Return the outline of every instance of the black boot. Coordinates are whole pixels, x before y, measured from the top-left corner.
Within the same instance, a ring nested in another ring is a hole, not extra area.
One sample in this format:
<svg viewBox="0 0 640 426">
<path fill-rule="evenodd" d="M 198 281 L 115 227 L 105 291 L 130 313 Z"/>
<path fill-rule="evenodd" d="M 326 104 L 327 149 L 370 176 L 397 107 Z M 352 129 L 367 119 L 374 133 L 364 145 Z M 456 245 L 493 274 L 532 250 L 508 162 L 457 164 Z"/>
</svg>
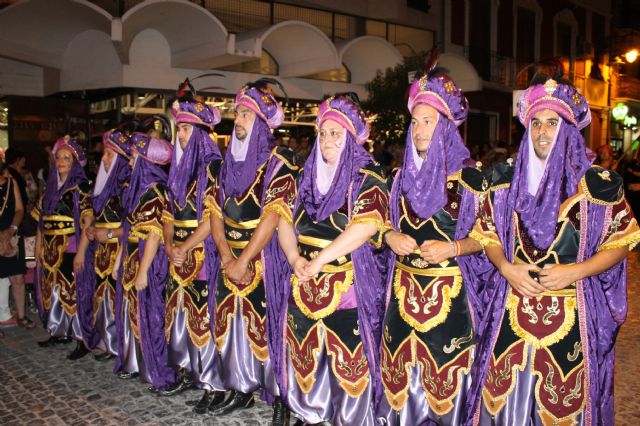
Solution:
<svg viewBox="0 0 640 426">
<path fill-rule="evenodd" d="M 158 391 L 158 395 L 167 397 L 174 396 L 188 389 L 190 389 L 193 383 L 192 381 L 185 381 L 184 378 L 179 380 L 176 384 L 172 385 Z"/>
<path fill-rule="evenodd" d="M 101 353 L 94 355 L 94 360 L 100 362 L 105 362 L 107 361 L 115 358 L 115 355 L 112 354 L 108 352 L 104 352 L 102 353 Z"/>
<path fill-rule="evenodd" d="M 91 352 L 86 348 L 82 342 L 78 342 L 75 349 L 67 356 L 67 359 L 72 360 L 77 360 L 87 355 L 87 354 Z"/>
<path fill-rule="evenodd" d="M 271 426 L 289 426 L 290 413 L 287 407 L 283 403 L 280 397 L 276 397 L 273 404 L 273 412 Z"/>
<path fill-rule="evenodd" d="M 250 408 L 255 404 L 254 398 L 252 393 L 244 393 L 236 391 L 233 395 L 226 400 L 224 404 L 214 410 L 213 413 L 215 415 L 221 416 L 232 412 L 238 409 Z"/>
<path fill-rule="evenodd" d="M 216 399 L 221 402 L 224 398 L 224 392 L 216 391 L 211 391 L 205 390 L 201 399 L 195 404 L 193 411 L 197 414 L 204 414 L 208 412 L 209 407 Z"/>
<path fill-rule="evenodd" d="M 135 378 L 139 376 L 139 373 L 137 372 L 126 372 L 122 371 L 124 372 L 120 372 L 117 374 L 118 378 L 123 379 L 121 380 L 126 380 Z"/>
<path fill-rule="evenodd" d="M 294 424 L 293 426 L 304 426 L 304 421 L 301 419 L 297 419 L 297 420 Z"/>
<path fill-rule="evenodd" d="M 235 395 L 235 391 L 231 391 L 229 394 L 228 399 L 225 398 L 226 396 L 224 391 L 218 391 L 215 393 L 219 394 L 212 400 L 207 410 L 211 413 L 222 407 L 222 406 L 226 404 L 227 400 L 230 400 Z"/>
</svg>

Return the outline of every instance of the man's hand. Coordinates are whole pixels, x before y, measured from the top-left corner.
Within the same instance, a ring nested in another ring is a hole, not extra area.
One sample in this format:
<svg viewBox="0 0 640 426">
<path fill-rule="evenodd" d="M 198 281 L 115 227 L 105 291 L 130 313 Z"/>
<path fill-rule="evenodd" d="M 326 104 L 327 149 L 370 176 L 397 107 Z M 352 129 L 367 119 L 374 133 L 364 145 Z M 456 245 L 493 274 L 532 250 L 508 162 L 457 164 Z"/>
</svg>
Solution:
<svg viewBox="0 0 640 426">
<path fill-rule="evenodd" d="M 302 256 L 298 256 L 294 262 L 292 266 L 294 273 L 298 279 L 298 282 L 304 283 L 310 280 L 311 276 L 306 272 L 310 262 Z"/>
<path fill-rule="evenodd" d="M 234 259 L 234 260 L 228 263 L 225 268 L 225 273 L 228 279 L 233 282 L 245 285 L 251 281 L 251 275 L 248 268 L 248 264 L 244 263 L 238 259 Z"/>
<path fill-rule="evenodd" d="M 186 259 L 186 253 L 182 248 L 178 246 L 173 248 L 171 261 L 174 265 L 176 267 L 181 267 L 184 262 Z"/>
<path fill-rule="evenodd" d="M 541 271 L 536 265 L 524 264 L 516 264 L 505 262 L 503 266 L 500 268 L 500 272 L 507 280 L 511 286 L 525 297 L 535 297 L 546 291 L 546 288 L 536 281 L 530 276 L 529 271 Z"/>
<path fill-rule="evenodd" d="M 311 278 L 315 278 L 321 271 L 325 264 L 324 264 L 317 260 L 318 258 L 311 260 L 304 268 L 304 273 L 308 277 L 306 281 Z"/>
<path fill-rule="evenodd" d="M 452 244 L 448 242 L 435 240 L 426 240 L 420 247 L 421 253 L 421 257 L 425 260 L 431 264 L 438 264 L 451 257 L 455 256 L 455 247 L 452 247 Z"/>
<path fill-rule="evenodd" d="M 96 230 L 95 226 L 91 225 L 85 229 L 86 236 L 89 241 L 94 241 L 96 238 Z M 105 236 L 106 234 L 106 229 L 105 231 Z M 104 242 L 99 240 L 98 240 L 100 242 Z"/>
<path fill-rule="evenodd" d="M 100 243 L 104 243 L 108 241 L 108 234 L 109 230 L 102 228 L 94 228 L 94 239 Z"/>
<path fill-rule="evenodd" d="M 75 274 L 78 274 L 84 270 L 85 264 L 85 258 L 84 253 L 82 253 L 78 252 L 74 257 L 73 262 L 73 266 Z"/>
<path fill-rule="evenodd" d="M 556 264 L 554 265 L 550 264 L 546 264 L 540 274 L 540 284 L 544 286 L 548 290 L 561 290 L 580 279 L 577 268 L 579 268 L 574 264 L 570 265 Z"/>
<path fill-rule="evenodd" d="M 135 284 L 134 284 L 137 291 L 141 291 L 143 290 L 148 286 L 147 275 L 146 273 L 141 273 L 139 271 L 136 277 Z"/>
<path fill-rule="evenodd" d="M 408 235 L 395 231 L 389 231 L 384 235 L 385 242 L 396 254 L 401 256 L 405 256 L 409 255 L 419 248 L 418 244 L 413 238 Z"/>
</svg>

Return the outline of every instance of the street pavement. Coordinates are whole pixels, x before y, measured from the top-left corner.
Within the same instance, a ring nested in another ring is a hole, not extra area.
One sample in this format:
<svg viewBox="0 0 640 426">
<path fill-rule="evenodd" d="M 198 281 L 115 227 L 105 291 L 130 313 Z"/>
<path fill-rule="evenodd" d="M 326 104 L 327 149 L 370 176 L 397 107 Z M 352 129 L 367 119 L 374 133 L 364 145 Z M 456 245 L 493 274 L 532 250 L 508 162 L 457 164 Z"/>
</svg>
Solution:
<svg viewBox="0 0 640 426">
<path fill-rule="evenodd" d="M 194 414 L 184 401 L 200 398 L 200 391 L 189 391 L 171 398 L 155 396 L 146 390 L 147 385 L 136 380 L 122 381 L 112 373 L 113 361 L 98 363 L 90 355 L 74 362 L 67 360 L 65 355 L 73 349 L 74 344 L 65 345 L 44 349 L 37 346 L 36 342 L 48 338 L 42 329 L 27 330 L 17 327 L 3 329 L 5 336 L 0 342 L 0 425 L 173 425 L 245 425 L 260 426 L 269 424 L 272 410 L 256 397 L 256 405 L 250 409 L 241 410 L 223 417 Z M 640 426 L 640 285 L 640 253 L 636 250 L 629 255 L 628 281 L 629 311 L 628 317 L 618 337 L 616 348 L 615 391 L 616 416 L 615 424 L 619 426 Z"/>
</svg>

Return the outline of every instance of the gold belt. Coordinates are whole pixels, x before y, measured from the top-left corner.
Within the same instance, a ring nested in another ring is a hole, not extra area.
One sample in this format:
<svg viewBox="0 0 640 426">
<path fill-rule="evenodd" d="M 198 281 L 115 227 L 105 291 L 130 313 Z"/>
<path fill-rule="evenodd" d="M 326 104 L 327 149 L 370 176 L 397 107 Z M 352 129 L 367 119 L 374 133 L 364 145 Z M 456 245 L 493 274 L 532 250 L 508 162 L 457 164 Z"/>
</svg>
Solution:
<svg viewBox="0 0 640 426">
<path fill-rule="evenodd" d="M 248 245 L 249 241 L 240 241 L 226 240 L 230 248 L 241 249 L 243 249 Z"/>
<path fill-rule="evenodd" d="M 46 215 L 42 217 L 44 221 L 58 222 L 62 221 L 63 222 L 73 222 L 75 218 L 63 215 Z"/>
<path fill-rule="evenodd" d="M 457 266 L 449 267 L 445 267 L 435 268 L 437 267 L 423 269 L 415 268 L 404 264 L 400 262 L 396 261 L 396 268 L 416 275 L 425 276 L 456 276 L 461 275 L 461 269 Z"/>
<path fill-rule="evenodd" d="M 121 227 L 121 222 L 97 222 L 93 225 L 97 228 L 106 229 L 116 229 L 120 227 Z"/>
<path fill-rule="evenodd" d="M 174 220 L 173 222 L 174 226 L 180 227 L 183 228 L 196 228 L 200 225 L 196 219 L 191 219 L 193 220 Z"/>
<path fill-rule="evenodd" d="M 342 265 L 337 266 L 329 264 L 325 265 L 321 270 L 321 272 L 328 273 L 335 273 L 346 272 L 352 270 L 353 270 L 353 265 L 352 261 L 349 261 L 349 262 Z"/>
<path fill-rule="evenodd" d="M 298 237 L 299 243 L 319 248 L 324 248 L 331 244 L 333 241 L 303 235 L 299 235 Z"/>
<path fill-rule="evenodd" d="M 246 230 L 247 229 L 255 229 L 258 225 L 260 221 L 260 218 L 248 221 L 241 222 L 237 222 L 230 218 L 225 216 L 225 224 L 233 228 Z"/>
<path fill-rule="evenodd" d="M 139 237 L 133 235 L 129 235 L 128 238 L 128 242 L 131 243 L 138 243 L 139 241 Z"/>
<path fill-rule="evenodd" d="M 43 232 L 44 235 L 65 235 L 74 234 L 75 230 L 74 226 L 69 228 L 56 229 L 46 230 L 46 228 Z"/>
</svg>

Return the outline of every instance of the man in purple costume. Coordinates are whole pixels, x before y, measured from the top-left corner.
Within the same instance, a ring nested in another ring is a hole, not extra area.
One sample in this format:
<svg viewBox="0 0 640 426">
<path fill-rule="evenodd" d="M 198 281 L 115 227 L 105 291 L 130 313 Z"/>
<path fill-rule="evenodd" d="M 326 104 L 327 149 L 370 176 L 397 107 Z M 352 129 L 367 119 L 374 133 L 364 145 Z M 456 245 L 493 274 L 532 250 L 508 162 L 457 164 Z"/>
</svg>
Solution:
<svg viewBox="0 0 640 426">
<path fill-rule="evenodd" d="M 114 370 L 121 379 L 128 379 L 140 375 L 142 380 L 159 390 L 176 387 L 178 378 L 168 362 L 168 351 L 164 328 L 165 301 L 164 291 L 168 276 L 168 264 L 164 248 L 163 229 L 161 222 L 166 203 L 166 185 L 167 175 L 162 166 L 170 163 L 174 150 L 167 140 L 153 138 L 143 133 L 136 132 L 131 135 L 132 153 L 132 172 L 130 183 L 123 196 L 125 217 L 120 245 L 121 252 L 116 257 L 113 273 L 117 277 L 116 290 L 116 327 L 118 338 L 118 353 Z"/>
<path fill-rule="evenodd" d="M 319 129 L 317 140 L 301 174 L 292 222 L 285 217 L 279 221 L 279 240 L 293 271 L 282 312 L 285 347 L 280 356 L 278 376 L 289 407 L 299 420 L 297 424 L 337 425 L 375 425 L 375 402 L 381 391 L 378 366 L 378 354 L 385 300 L 384 275 L 385 258 L 380 251 L 388 204 L 387 184 L 381 168 L 363 147 L 369 135 L 369 127 L 364 114 L 356 100 L 346 95 L 337 95 L 324 100 L 319 107 L 317 122 Z"/>
<path fill-rule="evenodd" d="M 518 105 L 519 119 L 526 129 L 515 164 L 500 164 L 495 167 L 491 187 L 471 236 L 482 244 L 495 269 L 484 290 L 482 302 L 489 307 L 478 327 L 480 333 L 464 425 L 595 425 L 614 424 L 613 396 L 614 346 L 617 332 L 626 315 L 626 254 L 640 239 L 640 229 L 624 196 L 621 178 L 614 172 L 592 165 L 594 155 L 585 146 L 580 131 L 590 123 L 591 112 L 585 98 L 572 86 L 556 78 L 540 77 L 522 94 Z"/>
<path fill-rule="evenodd" d="M 232 392 L 223 403 L 208 408 L 218 415 L 254 405 L 252 391 L 262 388 L 264 397 L 274 406 L 273 424 L 284 424 L 287 415 L 280 398 L 280 392 L 273 372 L 276 359 L 271 355 L 280 349 L 282 320 L 276 315 L 282 303 L 282 293 L 288 278 L 288 266 L 274 233 L 281 216 L 291 221 L 291 208 L 295 192 L 298 167 L 294 164 L 291 151 L 274 147 L 272 130 L 278 127 L 284 118 L 283 110 L 269 89 L 264 79 L 241 87 L 235 99 L 236 119 L 231 141 L 221 170 L 218 198 L 221 213 L 219 217 L 212 216 L 212 232 L 221 257 L 223 272 L 218 280 L 215 298 L 216 304 L 214 334 L 221 358 L 221 374 L 225 388 Z"/>
<path fill-rule="evenodd" d="M 187 387 L 190 382 L 205 392 L 194 408 L 195 413 L 204 414 L 212 402 L 221 402 L 224 395 L 220 382 L 216 364 L 217 350 L 211 334 L 209 300 L 214 292 L 219 268 L 219 259 L 214 242 L 210 235 L 210 223 L 211 209 L 206 200 L 210 198 L 222 163 L 221 155 L 215 140 L 211 135 L 213 128 L 220 120 L 220 114 L 217 108 L 195 99 L 189 94 L 176 100 L 172 107 L 172 115 L 177 128 L 177 141 L 168 180 L 168 204 L 163 218 L 166 251 L 170 261 L 169 273 L 170 277 L 166 289 L 166 332 L 169 345 L 169 355 L 171 364 L 187 370 L 179 387 L 162 392 L 163 395 L 172 395 Z"/>
<path fill-rule="evenodd" d="M 117 353 L 117 337 L 115 328 L 115 304 L 116 280 L 112 277 L 113 267 L 119 247 L 118 239 L 122 236 L 122 221 L 124 214 L 122 204 L 122 189 L 127 186 L 131 173 L 130 161 L 131 151 L 129 136 L 118 129 L 112 129 L 103 134 L 104 151 L 98 171 L 92 198 L 95 222 L 87 229 L 87 236 L 91 242 L 85 264 L 87 271 L 83 285 L 92 297 L 92 302 L 89 306 L 90 310 L 86 313 L 100 338 L 95 347 L 102 353 L 95 355 L 95 360 L 104 361 L 114 358 Z"/>
<path fill-rule="evenodd" d="M 468 116 L 468 103 L 463 93 L 446 74 L 434 70 L 414 81 L 409 90 L 408 107 L 412 117 L 407 138 L 403 166 L 395 175 L 391 192 L 389 229 L 384 235 L 384 241 L 395 253 L 388 266 L 387 308 L 380 357 L 381 378 L 385 393 L 378 412 L 388 425 L 454 425 L 460 423 L 469 386 L 475 343 L 474 319 L 480 311 L 476 289 L 467 278 L 479 273 L 476 256 L 467 256 L 481 251 L 482 246 L 467 236 L 473 227 L 488 181 L 479 168 L 465 166 L 474 164 L 457 128 Z"/>
</svg>

